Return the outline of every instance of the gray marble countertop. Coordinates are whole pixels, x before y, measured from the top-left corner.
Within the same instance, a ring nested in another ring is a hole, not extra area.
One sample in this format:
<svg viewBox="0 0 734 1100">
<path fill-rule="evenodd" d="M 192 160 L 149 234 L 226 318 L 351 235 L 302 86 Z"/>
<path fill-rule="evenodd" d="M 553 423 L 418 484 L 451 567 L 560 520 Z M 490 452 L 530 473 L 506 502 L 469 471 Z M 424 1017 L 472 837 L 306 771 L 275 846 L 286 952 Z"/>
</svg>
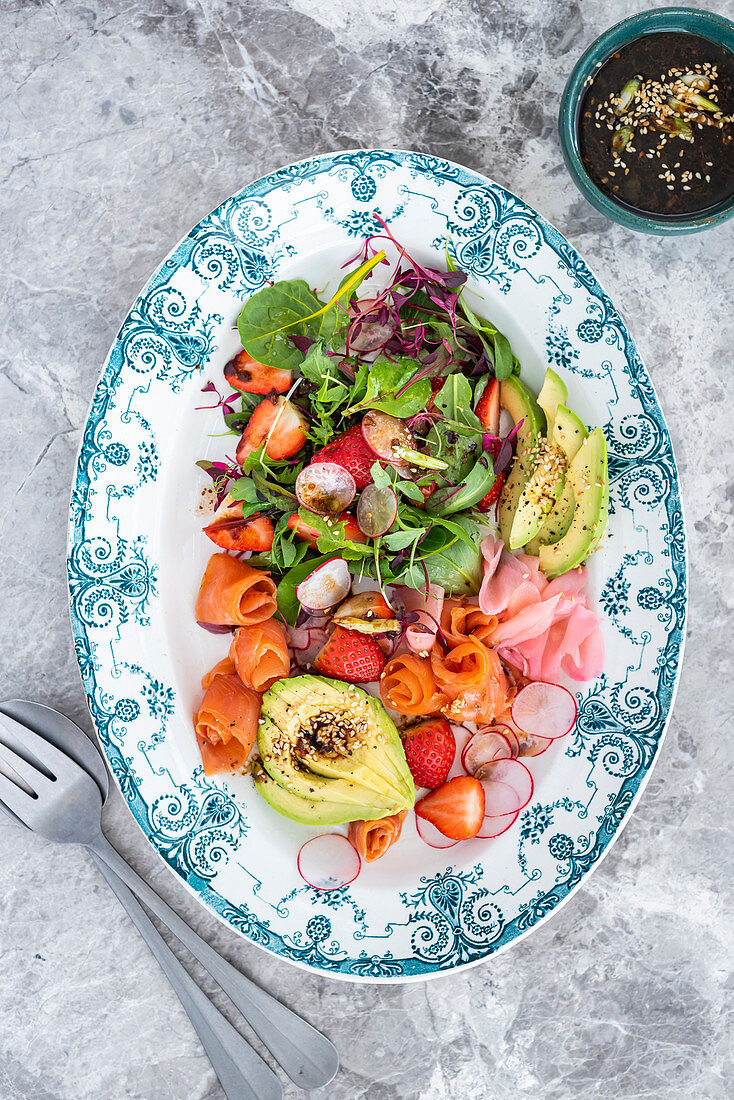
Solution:
<svg viewBox="0 0 734 1100">
<path fill-rule="evenodd" d="M 622 310 L 651 372 L 670 425 L 682 476 L 691 562 L 690 632 L 678 701 L 657 768 L 628 827 L 601 868 L 549 923 L 487 965 L 425 984 L 391 987 L 350 986 L 296 970 L 239 940 L 198 905 L 159 863 L 116 794 L 106 816 L 108 832 L 139 870 L 219 950 L 328 1033 L 341 1049 L 343 1069 L 323 1094 L 331 1100 L 504 1100 L 712 1098 L 732 1096 L 732 867 L 730 770 L 732 762 L 732 622 L 734 454 L 731 441 L 732 265 L 734 223 L 702 235 L 667 240 L 636 235 L 609 223 L 582 200 L 564 170 L 555 129 L 558 98 L 577 55 L 604 27 L 643 6 L 626 0 L 190 0 L 7 1 L 0 6 L 2 327 L 0 331 L 0 538 L 2 695 L 32 697 L 59 707 L 91 729 L 69 636 L 64 569 L 68 488 L 87 405 L 112 337 L 136 292 L 171 246 L 207 211 L 252 178 L 314 152 L 364 146 L 418 148 L 468 164 L 518 192 L 557 225 L 589 261 Z M 0 1096 L 5 1100 L 221 1100 L 221 1090 L 177 1000 L 101 878 L 77 849 L 52 847 L 1 821 L 0 826 Z M 715 8 L 734 18 L 731 0 Z"/>
</svg>

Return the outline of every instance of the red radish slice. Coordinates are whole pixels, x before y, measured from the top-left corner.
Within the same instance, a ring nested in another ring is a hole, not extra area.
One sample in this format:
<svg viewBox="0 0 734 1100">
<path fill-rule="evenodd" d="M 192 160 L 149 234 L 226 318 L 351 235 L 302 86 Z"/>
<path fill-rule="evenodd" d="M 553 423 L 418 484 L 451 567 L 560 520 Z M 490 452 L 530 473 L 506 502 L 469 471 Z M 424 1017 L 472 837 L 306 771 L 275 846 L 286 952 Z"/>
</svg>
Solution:
<svg viewBox="0 0 734 1100">
<path fill-rule="evenodd" d="M 395 521 L 398 510 L 398 502 L 397 497 L 393 489 L 387 486 L 381 487 L 372 484 L 363 489 L 356 511 L 357 523 L 362 532 L 369 537 L 376 538 L 386 533 L 392 526 Z"/>
<path fill-rule="evenodd" d="M 352 580 L 346 560 L 340 558 L 334 558 L 320 565 L 296 586 L 296 597 L 305 609 L 312 611 L 321 611 L 330 608 L 344 600 L 350 592 Z"/>
<path fill-rule="evenodd" d="M 500 835 L 508 830 L 515 822 L 519 814 L 519 810 L 516 813 L 492 818 L 485 816 L 482 826 L 474 839 L 489 839 Z"/>
<path fill-rule="evenodd" d="M 520 691 L 512 704 L 511 713 L 513 721 L 522 731 L 534 737 L 554 739 L 564 736 L 572 729 L 576 721 L 577 705 L 574 696 L 566 689 L 556 684 L 538 681 L 529 684 Z"/>
<path fill-rule="evenodd" d="M 298 501 L 304 507 L 318 514 L 328 516 L 339 514 L 347 508 L 356 494 L 356 484 L 352 474 L 342 466 L 333 462 L 316 462 L 303 467 L 296 479 L 295 490 Z"/>
<path fill-rule="evenodd" d="M 301 848 L 298 854 L 297 865 L 301 877 L 314 889 L 325 891 L 337 889 L 347 885 L 356 879 L 361 867 L 361 858 L 347 838 L 340 834 L 322 834 L 306 842 Z"/>
<path fill-rule="evenodd" d="M 467 743 L 462 754 L 462 764 L 467 774 L 475 775 L 478 768 L 485 764 L 490 763 L 498 759 L 506 759 L 512 757 L 512 749 L 508 738 L 498 729 L 487 728 L 476 733 Z"/>
<path fill-rule="evenodd" d="M 378 458 L 397 466 L 409 464 L 396 453 L 396 449 L 401 447 L 413 449 L 415 445 L 415 439 L 405 423 L 398 418 L 378 411 L 368 411 L 362 419 L 361 428 L 363 438 L 366 444 Z"/>
<path fill-rule="evenodd" d="M 444 836 L 431 822 L 416 815 L 415 819 L 417 831 L 422 840 L 431 847 L 439 849 L 452 847 L 461 842 Z"/>
<path fill-rule="evenodd" d="M 451 779 L 457 776 L 467 774 L 463 766 L 462 759 L 464 751 L 468 743 L 474 735 L 470 730 L 463 726 L 458 724 L 450 723 L 452 731 L 454 735 L 456 750 L 453 764 L 447 776 L 447 780 Z"/>
<path fill-rule="evenodd" d="M 533 793 L 533 782 L 531 773 L 521 761 L 513 759 L 501 759 L 492 763 L 483 765 L 475 776 L 482 784 L 485 794 L 485 817 L 499 817 L 519 811 L 529 803 Z"/>
</svg>

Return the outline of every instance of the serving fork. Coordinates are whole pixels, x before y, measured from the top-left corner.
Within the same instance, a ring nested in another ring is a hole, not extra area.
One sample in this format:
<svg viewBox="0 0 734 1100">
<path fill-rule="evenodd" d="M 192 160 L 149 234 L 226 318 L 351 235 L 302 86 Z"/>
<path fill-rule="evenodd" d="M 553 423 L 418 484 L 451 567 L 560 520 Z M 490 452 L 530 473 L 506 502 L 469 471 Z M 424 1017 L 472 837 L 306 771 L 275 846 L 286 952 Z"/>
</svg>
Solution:
<svg viewBox="0 0 734 1100">
<path fill-rule="evenodd" d="M 107 778 L 103 763 L 104 785 L 101 789 L 88 769 L 87 749 L 83 755 L 83 764 L 53 743 L 56 728 L 58 741 L 59 722 L 68 724 L 102 761 L 84 732 L 53 709 L 27 703 L 2 704 L 0 710 L 0 756 L 33 794 L 0 772 L 0 808 L 5 808 L 21 822 L 45 838 L 63 843 L 79 843 L 88 849 L 98 865 L 104 863 L 122 883 L 111 883 L 118 896 L 128 888 L 167 926 L 219 984 L 293 1082 L 303 1089 L 316 1089 L 330 1082 L 339 1066 L 337 1050 L 326 1037 L 239 972 L 193 931 L 132 869 L 102 834 L 101 813 Z M 275 1075 L 236 1031 L 231 1029 L 250 1054 L 237 1050 L 251 1072 L 257 1075 L 256 1100 L 275 1100 L 282 1090 Z M 164 950 L 155 952 L 160 964 L 179 963 L 161 939 Z M 205 997 L 182 967 L 190 994 L 192 986 Z M 27 716 L 29 706 L 38 716 L 29 728 Z M 131 917 L 150 923 L 142 910 Z M 65 748 L 70 744 L 68 729 L 62 739 Z M 49 738 L 40 735 L 37 729 L 49 730 Z M 246 1092 L 232 1094 L 246 1098 Z M 204 1006 L 198 1001 L 199 1015 Z"/>
</svg>

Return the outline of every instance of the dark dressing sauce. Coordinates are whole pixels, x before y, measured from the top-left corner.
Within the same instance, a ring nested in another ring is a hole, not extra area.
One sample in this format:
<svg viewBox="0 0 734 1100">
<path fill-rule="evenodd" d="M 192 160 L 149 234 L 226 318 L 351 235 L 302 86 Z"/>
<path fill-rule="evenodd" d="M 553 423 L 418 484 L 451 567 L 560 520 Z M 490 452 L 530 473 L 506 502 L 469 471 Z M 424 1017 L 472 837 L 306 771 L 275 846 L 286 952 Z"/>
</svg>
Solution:
<svg viewBox="0 0 734 1100">
<path fill-rule="evenodd" d="M 585 169 L 597 187 L 622 205 L 663 218 L 674 218 L 715 208 L 734 194 L 734 95 L 734 55 L 713 42 L 693 34 L 664 32 L 646 35 L 628 44 L 610 57 L 595 74 L 580 105 L 578 124 L 580 153 Z"/>
</svg>

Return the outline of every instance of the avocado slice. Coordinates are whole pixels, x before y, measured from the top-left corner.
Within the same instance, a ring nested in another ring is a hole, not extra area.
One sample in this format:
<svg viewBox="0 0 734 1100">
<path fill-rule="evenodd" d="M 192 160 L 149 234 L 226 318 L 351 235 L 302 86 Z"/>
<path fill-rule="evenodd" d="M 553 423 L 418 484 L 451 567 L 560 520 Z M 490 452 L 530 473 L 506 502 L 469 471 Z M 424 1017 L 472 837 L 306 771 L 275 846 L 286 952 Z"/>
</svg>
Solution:
<svg viewBox="0 0 734 1100">
<path fill-rule="evenodd" d="M 500 533 L 505 543 L 509 545 L 511 528 L 522 492 L 532 470 L 532 463 L 527 457 L 527 453 L 541 434 L 545 431 L 546 423 L 544 414 L 532 393 L 519 377 L 513 375 L 501 382 L 500 389 L 500 405 L 509 412 L 516 424 L 522 421 L 517 438 L 516 453 L 512 468 L 500 495 L 498 515 Z"/>
<path fill-rule="evenodd" d="M 556 411 L 559 405 L 565 405 L 568 394 L 566 385 L 562 380 L 551 368 L 547 367 L 543 386 L 537 400 L 538 404 L 545 413 L 549 436 L 554 425 L 556 416 Z"/>
<path fill-rule="evenodd" d="M 325 677 L 301 676 L 277 681 L 263 697 L 258 737 L 262 768 L 256 779 L 257 789 L 273 808 L 291 818 L 314 826 L 354 820 L 370 820 L 394 814 L 415 804 L 415 789 L 397 730 L 379 701 L 358 687 Z M 282 789 L 288 797 L 281 797 L 273 785 Z"/>
<path fill-rule="evenodd" d="M 570 482 L 567 478 L 562 492 L 537 535 L 526 544 L 526 553 L 538 556 L 541 545 L 546 545 L 559 541 L 567 532 L 572 522 L 574 506 L 574 494 Z M 565 405 L 559 405 L 556 410 L 552 434 L 553 441 L 563 450 L 569 464 L 574 458 L 589 434 L 581 419 Z"/>
<path fill-rule="evenodd" d="M 384 815 L 377 806 L 351 804 L 346 817 L 344 803 L 328 804 L 302 798 L 289 790 L 279 785 L 265 770 L 260 760 L 255 759 L 250 767 L 257 791 L 270 807 L 282 815 L 300 824 L 324 826 L 342 824 L 351 820 L 375 820 Z M 352 818 L 351 813 L 358 813 L 358 817 Z"/>
<path fill-rule="evenodd" d="M 601 428 L 596 428 L 584 442 L 568 468 L 567 477 L 574 493 L 574 507 L 572 521 L 565 535 L 556 543 L 541 546 L 539 553 L 541 569 L 550 580 L 581 564 L 598 544 L 606 525 L 605 503 L 608 499 L 608 478 L 606 441 Z"/>
<path fill-rule="evenodd" d="M 540 437 L 524 457 L 524 463 L 531 472 L 521 492 L 510 530 L 509 539 L 509 549 L 517 549 L 524 546 L 537 535 L 561 493 L 565 483 L 566 458 L 564 452 L 556 445 Z"/>
<path fill-rule="evenodd" d="M 531 391 L 517 375 L 512 375 L 500 383 L 500 405 L 509 412 L 516 424 L 522 419 L 523 423 L 518 434 L 519 442 L 526 438 L 534 438 L 546 431 L 546 420 L 543 412 Z"/>
</svg>

